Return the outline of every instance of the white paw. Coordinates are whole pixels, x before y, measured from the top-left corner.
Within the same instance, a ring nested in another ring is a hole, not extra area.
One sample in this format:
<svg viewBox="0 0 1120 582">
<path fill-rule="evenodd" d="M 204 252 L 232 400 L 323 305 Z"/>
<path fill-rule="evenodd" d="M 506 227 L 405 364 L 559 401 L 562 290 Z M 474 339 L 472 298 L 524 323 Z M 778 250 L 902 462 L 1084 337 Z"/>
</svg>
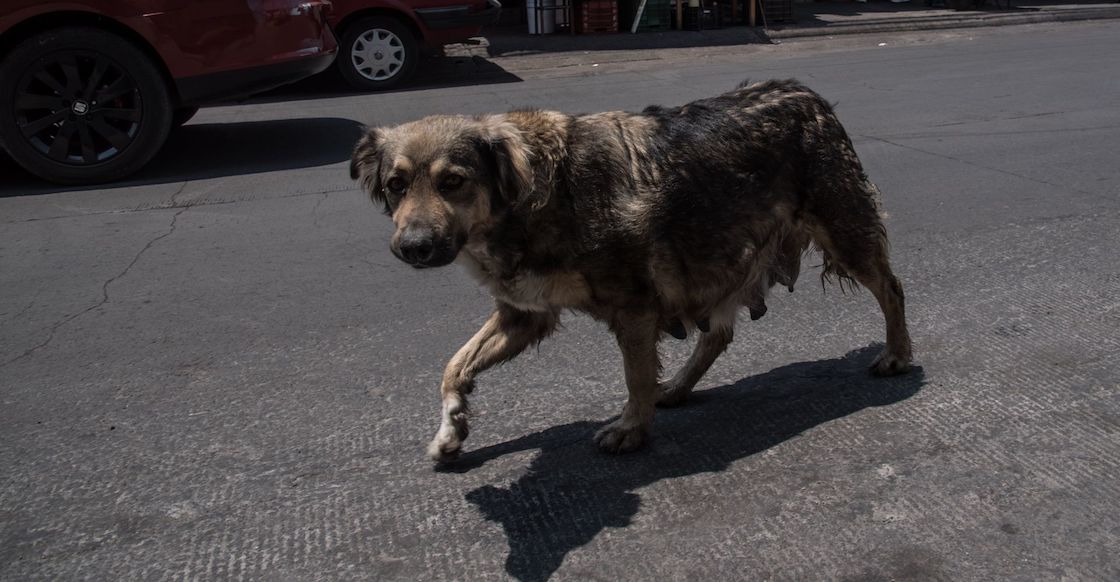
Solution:
<svg viewBox="0 0 1120 582">
<path fill-rule="evenodd" d="M 461 450 L 462 442 L 459 438 L 445 438 L 438 435 L 429 444 L 427 450 L 428 457 L 438 463 L 451 461 L 458 457 Z"/>
<path fill-rule="evenodd" d="M 462 442 L 466 439 L 469 433 L 469 429 L 465 412 L 457 412 L 449 416 L 451 421 L 445 420 L 441 425 L 436 435 L 427 447 L 427 455 L 435 462 L 444 462 L 453 460 L 457 458 L 462 446 Z"/>
</svg>

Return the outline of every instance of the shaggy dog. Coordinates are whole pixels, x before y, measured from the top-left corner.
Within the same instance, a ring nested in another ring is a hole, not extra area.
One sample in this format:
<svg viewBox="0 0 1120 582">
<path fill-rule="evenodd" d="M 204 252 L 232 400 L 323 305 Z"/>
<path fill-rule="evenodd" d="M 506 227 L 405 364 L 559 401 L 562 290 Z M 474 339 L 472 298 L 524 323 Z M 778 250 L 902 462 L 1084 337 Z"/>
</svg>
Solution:
<svg viewBox="0 0 1120 582">
<path fill-rule="evenodd" d="M 902 288 L 891 269 L 877 188 L 868 179 L 848 137 L 827 101 L 794 80 L 741 85 L 729 93 L 674 108 L 651 106 L 640 113 L 612 112 L 576 116 L 550 111 L 528 110 L 476 117 L 433 116 L 395 127 L 370 129 L 356 144 L 350 174 L 391 217 L 396 227 L 390 249 L 399 259 L 419 269 L 459 263 L 493 294 L 497 305 L 487 322 L 450 360 L 442 377 L 442 422 L 427 452 L 437 461 L 455 457 L 468 433 L 466 398 L 479 372 L 513 357 L 555 331 L 562 310 L 578 310 L 608 324 L 621 350 L 629 396 L 619 418 L 595 434 L 599 448 L 611 452 L 631 451 L 646 441 L 656 405 L 680 404 L 732 339 L 737 310 L 746 305 L 753 320 L 765 314 L 767 293 L 776 283 L 793 290 L 802 255 L 812 243 L 823 255 L 822 279 L 863 285 L 875 295 L 886 319 L 886 347 L 870 366 L 874 375 L 898 374 L 909 369 L 912 358 Z M 676 376 L 659 384 L 658 342 L 664 332 L 683 339 L 693 329 L 701 334 L 694 352 Z"/>
</svg>

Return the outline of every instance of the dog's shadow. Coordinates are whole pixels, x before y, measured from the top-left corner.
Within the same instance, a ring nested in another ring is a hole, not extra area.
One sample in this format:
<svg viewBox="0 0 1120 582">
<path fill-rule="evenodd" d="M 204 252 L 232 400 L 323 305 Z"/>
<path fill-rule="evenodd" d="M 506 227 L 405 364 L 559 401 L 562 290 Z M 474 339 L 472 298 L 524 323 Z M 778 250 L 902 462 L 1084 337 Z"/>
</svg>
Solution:
<svg viewBox="0 0 1120 582">
<path fill-rule="evenodd" d="M 735 461 L 760 453 L 816 426 L 867 408 L 897 403 L 919 392 L 925 381 L 921 367 L 894 378 L 873 378 L 865 371 L 868 364 L 880 348 L 876 346 L 853 351 L 842 358 L 792 364 L 718 388 L 697 392 L 683 408 L 659 411 L 651 446 L 639 453 L 615 457 L 596 452 L 588 440 L 600 423 L 578 422 L 552 428 L 500 444 L 468 452 L 441 471 L 466 472 L 506 454 L 529 449 L 541 449 L 526 473 L 506 488 L 484 486 L 466 493 L 466 500 L 478 507 L 487 520 L 502 524 L 511 550 L 505 564 L 508 574 L 521 581 L 546 581 L 559 567 L 567 553 L 589 542 L 605 527 L 627 527 L 642 505 L 636 490 L 665 478 L 722 471 Z"/>
</svg>

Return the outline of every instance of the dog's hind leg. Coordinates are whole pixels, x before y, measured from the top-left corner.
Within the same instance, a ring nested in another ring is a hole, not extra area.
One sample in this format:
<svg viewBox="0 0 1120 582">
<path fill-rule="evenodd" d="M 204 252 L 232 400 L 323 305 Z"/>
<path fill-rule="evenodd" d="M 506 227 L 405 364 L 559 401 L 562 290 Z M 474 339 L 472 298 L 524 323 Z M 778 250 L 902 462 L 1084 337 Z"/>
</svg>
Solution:
<svg viewBox="0 0 1120 582">
<path fill-rule="evenodd" d="M 594 437 L 601 450 L 613 453 L 622 453 L 636 449 L 642 445 L 648 436 L 659 394 L 657 380 L 660 369 L 657 347 L 659 333 L 656 314 L 651 312 L 621 314 L 613 319 L 611 325 L 622 353 L 628 394 L 628 399 L 619 418 L 601 429 Z"/>
<path fill-rule="evenodd" d="M 886 260 L 874 264 L 867 270 L 860 269 L 853 271 L 853 275 L 875 295 L 886 320 L 886 347 L 873 362 L 869 369 L 876 375 L 884 376 L 904 373 L 910 369 L 912 361 L 912 346 L 905 318 L 905 300 L 901 283 L 893 274 Z"/>
<path fill-rule="evenodd" d="M 853 279 L 874 294 L 885 317 L 886 329 L 886 347 L 869 368 L 875 375 L 891 375 L 906 372 L 910 367 L 912 359 L 912 348 L 905 317 L 905 300 L 901 283 L 894 275 L 889 263 L 886 233 L 878 212 L 875 188 L 869 182 L 861 181 L 860 191 L 836 193 L 834 198 L 839 204 L 822 214 L 815 212 L 810 227 L 812 236 L 825 255 L 823 280 L 836 275 L 842 282 L 847 278 Z"/>
<path fill-rule="evenodd" d="M 692 390 L 714 362 L 726 349 L 733 339 L 736 305 L 722 310 L 730 312 L 709 318 L 709 331 L 701 334 L 696 347 L 683 367 L 669 380 L 661 384 L 658 406 L 669 407 L 680 405 L 687 399 Z"/>
<path fill-rule="evenodd" d="M 499 302 L 494 312 L 478 332 L 458 351 L 445 368 L 441 385 L 442 408 L 441 423 L 438 431 L 428 447 L 428 454 L 433 460 L 444 461 L 455 458 L 468 435 L 467 404 L 465 396 L 473 390 L 474 380 L 477 374 L 496 364 L 509 360 L 548 336 L 557 327 L 558 319 L 556 313 L 525 312 Z"/>
</svg>

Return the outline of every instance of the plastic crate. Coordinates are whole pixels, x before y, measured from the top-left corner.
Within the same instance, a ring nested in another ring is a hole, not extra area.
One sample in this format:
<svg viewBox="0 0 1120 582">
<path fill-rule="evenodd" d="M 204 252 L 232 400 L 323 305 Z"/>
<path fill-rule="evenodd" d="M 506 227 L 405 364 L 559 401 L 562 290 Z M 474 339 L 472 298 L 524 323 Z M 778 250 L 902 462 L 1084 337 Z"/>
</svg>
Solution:
<svg viewBox="0 0 1120 582">
<path fill-rule="evenodd" d="M 732 16 L 732 8 L 730 0 L 726 0 L 718 3 L 718 8 L 720 12 L 720 21 L 723 26 L 731 26 L 747 24 L 748 19 L 749 2 L 757 0 L 740 0 L 737 12 L 734 19 Z"/>
<path fill-rule="evenodd" d="M 647 0 L 644 11 L 639 22 L 638 31 L 648 31 L 667 30 L 672 28 L 674 15 L 673 9 L 674 5 L 673 0 Z M 626 8 L 622 26 L 624 30 L 629 31 L 641 0 L 631 0 Z"/>
<path fill-rule="evenodd" d="M 763 6 L 767 23 L 776 22 L 788 22 L 793 20 L 793 4 L 792 0 L 763 0 Z"/>
<path fill-rule="evenodd" d="M 585 0 L 577 4 L 576 25 L 576 32 L 581 34 L 612 33 L 619 31 L 618 4 L 617 0 Z"/>
<path fill-rule="evenodd" d="M 719 29 L 723 27 L 722 20 L 722 15 L 718 6 L 713 6 L 709 8 L 691 7 L 684 8 L 684 30 L 692 30 L 697 31 L 702 30 Z"/>
</svg>

